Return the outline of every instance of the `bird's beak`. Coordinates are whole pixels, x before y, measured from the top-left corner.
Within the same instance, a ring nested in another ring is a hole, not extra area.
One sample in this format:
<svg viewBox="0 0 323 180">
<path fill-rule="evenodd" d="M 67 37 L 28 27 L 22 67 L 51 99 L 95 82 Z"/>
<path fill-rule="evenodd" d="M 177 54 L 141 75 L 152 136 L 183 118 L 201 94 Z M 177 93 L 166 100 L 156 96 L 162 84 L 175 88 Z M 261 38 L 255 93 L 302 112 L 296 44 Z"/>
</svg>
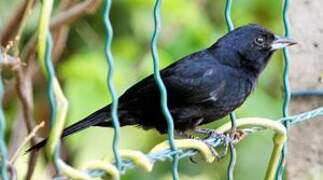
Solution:
<svg viewBox="0 0 323 180">
<path fill-rule="evenodd" d="M 297 42 L 289 38 L 284 37 L 276 36 L 274 41 L 273 41 L 271 45 L 271 49 L 270 50 L 272 51 L 283 48 L 297 44 Z"/>
</svg>

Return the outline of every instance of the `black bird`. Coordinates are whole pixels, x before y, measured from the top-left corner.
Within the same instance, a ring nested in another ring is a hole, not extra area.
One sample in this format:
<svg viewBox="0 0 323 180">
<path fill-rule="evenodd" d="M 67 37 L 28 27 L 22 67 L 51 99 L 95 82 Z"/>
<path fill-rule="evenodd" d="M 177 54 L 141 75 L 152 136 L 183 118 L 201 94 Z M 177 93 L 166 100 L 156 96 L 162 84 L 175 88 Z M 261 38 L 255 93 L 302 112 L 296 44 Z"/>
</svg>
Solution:
<svg viewBox="0 0 323 180">
<path fill-rule="evenodd" d="M 204 124 L 217 120 L 225 116 L 241 105 L 250 94 L 255 87 L 258 76 L 266 66 L 274 50 L 295 44 L 295 41 L 287 38 L 277 36 L 268 30 L 258 25 L 250 24 L 238 28 L 228 33 L 208 48 L 194 53 L 181 59 L 160 71 L 163 80 L 167 89 L 168 95 L 168 105 L 173 118 L 176 131 L 181 132 L 188 130 L 192 130 L 198 126 Z M 146 129 L 155 128 L 161 133 L 167 133 L 167 124 L 161 111 L 160 100 L 160 93 L 152 74 L 128 89 L 119 99 L 118 114 L 121 126 L 132 125 L 138 125 Z M 68 127 L 63 131 L 62 138 L 89 127 L 94 126 L 112 127 L 112 121 L 110 117 L 110 104 L 91 114 L 80 121 Z M 46 144 L 46 140 L 44 140 L 29 149 L 30 150 L 38 149 Z"/>
</svg>

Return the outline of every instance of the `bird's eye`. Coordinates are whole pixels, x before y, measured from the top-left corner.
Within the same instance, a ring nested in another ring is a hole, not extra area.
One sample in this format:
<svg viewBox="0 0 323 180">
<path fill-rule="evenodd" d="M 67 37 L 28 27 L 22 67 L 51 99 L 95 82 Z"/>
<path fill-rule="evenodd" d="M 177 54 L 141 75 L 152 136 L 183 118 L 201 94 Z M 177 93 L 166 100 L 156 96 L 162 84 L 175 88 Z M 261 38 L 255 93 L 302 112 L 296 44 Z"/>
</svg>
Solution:
<svg viewBox="0 0 323 180">
<path fill-rule="evenodd" d="M 258 36 L 255 40 L 256 44 L 261 45 L 263 45 L 265 41 L 265 38 L 261 36 L 259 38 Z"/>
</svg>

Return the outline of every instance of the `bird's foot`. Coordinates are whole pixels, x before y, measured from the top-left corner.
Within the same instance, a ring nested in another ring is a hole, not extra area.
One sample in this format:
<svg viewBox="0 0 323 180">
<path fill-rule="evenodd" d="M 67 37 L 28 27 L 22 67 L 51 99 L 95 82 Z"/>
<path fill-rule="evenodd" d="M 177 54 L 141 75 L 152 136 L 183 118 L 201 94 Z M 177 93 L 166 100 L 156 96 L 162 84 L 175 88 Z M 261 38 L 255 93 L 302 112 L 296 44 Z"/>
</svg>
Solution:
<svg viewBox="0 0 323 180">
<path fill-rule="evenodd" d="M 223 151 L 219 153 L 214 147 L 212 144 L 206 141 L 203 141 L 208 147 L 212 154 L 218 161 L 222 159 L 224 156 L 225 158 L 226 152 L 228 150 L 223 150 Z M 227 149 L 226 147 L 225 149 Z"/>
<path fill-rule="evenodd" d="M 224 134 L 225 133 L 220 133 L 213 129 L 201 128 L 197 128 L 192 131 L 192 134 L 186 132 L 180 131 L 175 131 L 175 135 L 179 137 L 189 139 L 193 139 L 201 141 L 208 146 L 209 149 L 213 156 L 218 160 L 219 160 L 225 157 L 228 151 L 229 144 L 231 143 L 236 144 L 242 140 L 245 136 L 246 133 L 240 129 L 237 129 Z M 223 146 L 223 150 L 219 153 L 216 148 L 219 147 L 214 145 L 214 141 L 220 139 L 222 142 Z M 192 158 L 189 159 L 194 163 L 196 163 L 196 161 Z M 205 137 L 202 138 L 197 135 L 201 135 Z"/>
<path fill-rule="evenodd" d="M 225 157 L 228 151 L 229 144 L 231 143 L 236 144 L 242 140 L 246 135 L 246 134 L 243 130 L 239 129 L 236 129 L 226 134 L 220 133 L 213 129 L 201 128 L 196 128 L 193 132 L 197 134 L 206 135 L 206 137 L 201 140 L 209 147 L 209 148 L 212 153 L 216 158 L 218 160 L 219 160 Z M 223 144 L 223 149 L 219 154 L 212 143 L 211 139 L 221 139 Z"/>
<path fill-rule="evenodd" d="M 218 161 L 224 158 L 226 155 L 228 151 L 229 144 L 231 140 L 229 135 L 226 135 L 217 133 L 215 134 L 213 133 L 208 136 L 208 137 L 204 139 L 204 141 L 208 146 L 209 148 L 212 152 L 215 157 Z M 213 138 L 221 138 L 223 146 L 223 150 L 220 152 L 218 152 L 212 143 L 207 140 L 211 139 L 215 139 Z"/>
<path fill-rule="evenodd" d="M 218 133 L 217 131 L 213 129 L 201 128 L 198 128 L 194 129 L 193 133 L 207 136 L 203 138 L 202 141 L 208 146 L 214 157 L 218 160 L 222 159 L 226 155 L 230 138 L 222 133 Z M 216 149 L 216 148 L 212 142 L 213 139 L 221 139 L 223 142 L 224 147 L 223 151 L 219 153 Z"/>
<path fill-rule="evenodd" d="M 218 133 L 217 131 L 213 129 L 203 128 L 195 128 L 193 131 L 193 133 L 202 135 L 206 135 L 206 137 L 202 139 L 218 138 L 217 137 L 224 135 L 222 133 Z"/>
</svg>

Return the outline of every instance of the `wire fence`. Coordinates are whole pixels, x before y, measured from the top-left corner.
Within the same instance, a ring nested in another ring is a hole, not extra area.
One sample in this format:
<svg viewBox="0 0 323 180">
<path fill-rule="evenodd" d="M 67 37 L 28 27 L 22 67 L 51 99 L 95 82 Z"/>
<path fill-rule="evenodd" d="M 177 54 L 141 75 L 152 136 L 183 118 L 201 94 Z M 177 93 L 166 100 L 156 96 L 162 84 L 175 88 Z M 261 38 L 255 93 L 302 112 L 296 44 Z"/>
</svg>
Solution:
<svg viewBox="0 0 323 180">
<path fill-rule="evenodd" d="M 60 143 L 60 136 L 62 132 L 68 107 L 67 101 L 60 87 L 60 85 L 55 75 L 55 70 L 51 59 L 53 43 L 49 29 L 49 24 L 54 0 L 44 0 L 42 4 L 41 16 L 39 21 L 38 36 L 38 58 L 43 72 L 46 76 L 48 81 L 48 95 L 51 109 L 49 141 L 46 146 L 47 155 L 54 164 L 57 171 L 57 175 L 56 179 L 66 176 L 73 178 L 87 179 L 109 175 L 117 179 L 130 168 L 141 167 L 150 172 L 154 163 L 158 161 L 172 160 L 172 176 L 174 180 L 179 180 L 178 169 L 178 163 L 180 159 L 194 156 L 199 153 L 208 162 L 213 162 L 214 157 L 209 148 L 202 144 L 195 142 L 197 146 L 188 145 L 179 140 L 174 140 L 174 126 L 172 117 L 167 106 L 167 92 L 159 72 L 159 59 L 157 46 L 159 34 L 161 30 L 161 18 L 160 14 L 161 0 L 155 0 L 153 14 L 154 30 L 150 46 L 151 50 L 154 68 L 154 77 L 158 85 L 161 95 L 161 108 L 167 122 L 168 128 L 168 141 L 157 145 L 149 154 L 144 154 L 140 152 L 119 150 L 119 146 L 120 126 L 117 114 L 118 100 L 116 92 L 113 85 L 114 61 L 111 49 L 111 45 L 113 37 L 113 30 L 109 19 L 112 0 L 105 0 L 103 20 L 105 25 L 106 35 L 105 54 L 108 67 L 107 83 L 110 94 L 112 98 L 111 115 L 113 121 L 114 133 L 112 148 L 114 155 L 114 163 L 99 161 L 89 162 L 83 169 L 79 170 L 66 164 L 60 157 L 59 147 Z M 288 115 L 288 105 L 292 94 L 290 90 L 288 82 L 289 62 L 290 57 L 287 49 L 285 47 L 284 52 L 284 71 L 283 75 L 284 83 L 284 101 L 282 109 L 284 116 L 276 121 L 258 118 L 259 119 L 250 118 L 243 121 L 236 118 L 234 113 L 229 114 L 231 121 L 218 129 L 220 133 L 215 137 L 211 137 L 206 140 L 215 149 L 222 147 L 230 149 L 230 161 L 227 172 L 227 179 L 232 180 L 234 177 L 234 170 L 236 159 L 235 149 L 233 139 L 227 131 L 237 128 L 241 129 L 246 135 L 269 129 L 273 129 L 276 133 L 277 137 L 283 137 L 280 144 L 285 143 L 286 135 L 286 130 L 290 127 L 319 116 L 323 116 L 323 107 L 297 115 L 291 116 Z M 287 150 L 286 144 L 280 148 L 276 148 L 278 154 L 274 149 L 270 163 L 268 168 L 266 178 L 271 179 L 274 175 L 276 179 L 280 180 L 284 171 L 285 161 Z M 2 108 L 0 105 L 0 142 L 1 164 L 1 178 L 5 180 L 9 179 L 8 172 L 8 165 L 7 150 L 4 138 L 5 126 L 5 121 Z M 232 0 L 226 0 L 224 13 L 227 26 L 229 31 L 233 30 L 234 26 L 230 14 L 231 12 Z M 285 36 L 289 37 L 288 7 L 289 1 L 285 0 L 283 2 L 282 16 L 285 32 Z M 4 93 L 2 81 L 0 81 L 0 102 Z M 0 64 L 5 60 L 4 55 L 0 51 Z"/>
</svg>

